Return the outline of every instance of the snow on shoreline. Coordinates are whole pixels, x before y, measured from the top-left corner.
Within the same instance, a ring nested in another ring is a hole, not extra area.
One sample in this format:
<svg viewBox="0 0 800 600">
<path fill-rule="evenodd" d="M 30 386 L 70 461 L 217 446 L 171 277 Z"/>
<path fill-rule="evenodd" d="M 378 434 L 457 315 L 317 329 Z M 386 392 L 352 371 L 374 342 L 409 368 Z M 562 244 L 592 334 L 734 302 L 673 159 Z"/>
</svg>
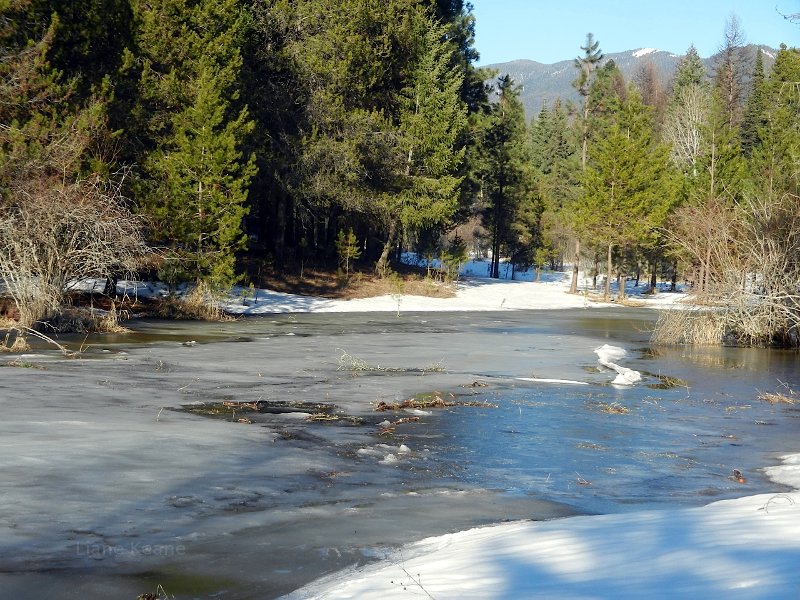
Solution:
<svg viewBox="0 0 800 600">
<path fill-rule="evenodd" d="M 420 312 L 454 311 L 547 310 L 578 308 L 606 307 L 614 304 L 598 302 L 589 297 L 596 292 L 590 286 L 590 279 L 582 278 L 579 294 L 568 294 L 571 274 L 560 272 L 545 272 L 541 281 L 535 281 L 534 271 L 519 271 L 512 274 L 510 270 L 501 269 L 501 279 L 494 279 L 478 276 L 486 272 L 486 266 L 480 261 L 469 261 L 461 271 L 467 278 L 456 283 L 456 296 L 452 298 L 436 298 L 406 295 L 387 295 L 378 297 L 348 300 L 337 300 L 288 294 L 269 290 L 237 288 L 221 307 L 231 314 L 250 315 L 295 312 Z M 687 294 L 667 292 L 650 295 L 639 294 L 644 285 L 638 290 L 629 285 L 628 294 L 645 307 L 662 308 L 684 299 Z"/>
<path fill-rule="evenodd" d="M 284 597 L 288 600 L 308 599 L 381 598 L 387 600 L 412 597 L 474 599 L 497 598 L 687 598 L 713 597 L 736 598 L 796 598 L 800 585 L 800 492 L 759 495 L 715 502 L 703 507 L 644 511 L 621 514 L 571 517 L 543 522 L 514 522 L 425 539 L 407 546 L 377 564 L 336 573 Z M 782 457 L 783 464 L 765 469 L 775 482 L 800 488 L 800 454 Z"/>
<path fill-rule="evenodd" d="M 289 599 L 396 598 L 547 598 L 792 598 L 800 591 L 800 491 L 765 494 L 715 502 L 699 508 L 682 508 L 566 518 L 543 522 L 512 522 L 425 539 L 402 548 L 378 563 L 333 574 L 285 596 Z M 587 280 L 581 281 L 582 294 L 569 295 L 569 274 L 553 273 L 536 283 L 530 274 L 516 274 L 518 281 L 478 278 L 486 271 L 479 263 L 466 273 L 472 278 L 458 283 L 456 297 L 444 299 L 402 295 L 344 301 L 293 295 L 266 290 L 237 289 L 222 307 L 228 312 L 246 315 L 295 312 L 462 311 L 583 308 L 609 306 L 589 299 Z M 775 483 L 800 490 L 800 454 L 782 456 L 782 464 L 764 469 Z M 653 296 L 633 296 L 644 306 L 662 308 L 685 298 L 685 293 L 660 293 Z M 599 355 L 620 375 L 623 368 L 601 347 Z M 581 383 L 554 379 L 554 384 Z"/>
<path fill-rule="evenodd" d="M 795 597 L 800 585 L 800 492 L 759 495 L 717 502 L 698 508 L 685 508 L 566 518 L 543 522 L 513 522 L 429 538 L 407 546 L 375 564 L 334 573 L 286 596 L 290 600 L 306 599 L 381 598 L 387 600 L 414 597 L 463 600 L 471 598 L 694 598 L 701 597 L 752 598 Z M 589 300 L 588 294 L 568 295 L 569 275 L 553 273 L 542 282 L 479 279 L 473 278 L 459 283 L 456 298 L 444 299 L 396 296 L 346 301 L 309 298 L 258 290 L 253 298 L 232 299 L 224 308 L 234 313 L 397 311 L 552 309 L 609 306 Z M 783 457 L 783 464 L 765 469 L 774 482 L 800 490 L 800 454 Z M 664 307 L 684 298 L 685 294 L 665 293 L 637 298 L 647 307 Z"/>
</svg>

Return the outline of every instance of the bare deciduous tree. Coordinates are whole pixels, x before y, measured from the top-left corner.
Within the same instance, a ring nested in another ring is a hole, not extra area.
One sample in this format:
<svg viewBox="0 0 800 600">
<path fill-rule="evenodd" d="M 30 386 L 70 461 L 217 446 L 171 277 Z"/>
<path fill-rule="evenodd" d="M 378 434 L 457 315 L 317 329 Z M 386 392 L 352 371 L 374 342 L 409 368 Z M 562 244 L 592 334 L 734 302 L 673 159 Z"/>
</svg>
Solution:
<svg viewBox="0 0 800 600">
<path fill-rule="evenodd" d="M 707 88 L 701 85 L 691 84 L 680 89 L 667 113 L 663 130 L 664 139 L 671 147 L 671 157 L 674 163 L 685 172 L 693 176 L 697 176 L 697 164 L 703 150 L 703 128 L 709 113 L 711 101 Z"/>
</svg>

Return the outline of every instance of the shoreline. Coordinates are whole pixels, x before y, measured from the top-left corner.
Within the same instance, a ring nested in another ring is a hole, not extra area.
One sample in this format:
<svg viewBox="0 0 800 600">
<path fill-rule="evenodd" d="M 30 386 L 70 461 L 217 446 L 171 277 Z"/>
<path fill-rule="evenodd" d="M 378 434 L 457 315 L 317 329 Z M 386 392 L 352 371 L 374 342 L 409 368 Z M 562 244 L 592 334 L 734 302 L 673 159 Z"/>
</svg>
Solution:
<svg viewBox="0 0 800 600">
<path fill-rule="evenodd" d="M 697 508 L 674 508 L 639 511 L 629 513 L 565 517 L 547 521 L 519 521 L 492 525 L 424 539 L 407 545 L 374 564 L 333 573 L 281 598 L 285 600 L 378 597 L 388 600 L 414 595 L 438 599 L 503 598 L 649 598 L 702 597 L 753 598 L 792 597 L 800 585 L 800 575 L 795 567 L 800 559 L 800 453 L 781 456 L 781 464 L 763 468 L 774 482 L 794 488 L 794 492 L 755 495 L 713 502 Z"/>
</svg>

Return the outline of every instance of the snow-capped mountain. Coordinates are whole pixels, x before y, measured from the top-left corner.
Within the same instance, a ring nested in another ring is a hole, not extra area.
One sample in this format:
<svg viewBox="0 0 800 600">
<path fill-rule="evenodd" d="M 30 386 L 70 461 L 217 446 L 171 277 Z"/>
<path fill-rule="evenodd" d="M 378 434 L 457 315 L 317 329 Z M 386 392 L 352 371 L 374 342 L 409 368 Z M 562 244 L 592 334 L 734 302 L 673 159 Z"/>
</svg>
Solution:
<svg viewBox="0 0 800 600">
<path fill-rule="evenodd" d="M 508 74 L 523 90 L 521 96 L 528 117 L 537 114 L 545 102 L 551 105 L 554 99 L 578 101 L 579 97 L 572 84 L 578 73 L 571 59 L 551 64 L 544 64 L 531 60 L 518 60 L 486 66 L 501 75 Z M 670 80 L 680 60 L 681 55 L 653 48 L 641 48 L 623 52 L 605 54 L 604 62 L 612 59 L 624 74 L 627 80 L 631 80 L 638 70 L 649 63 L 653 65 L 663 85 L 667 88 Z M 777 51 L 769 47 L 750 45 L 745 48 L 745 53 L 751 65 L 758 48 L 762 51 L 765 69 L 770 69 Z M 713 73 L 714 57 L 703 60 L 710 77 Z"/>
</svg>

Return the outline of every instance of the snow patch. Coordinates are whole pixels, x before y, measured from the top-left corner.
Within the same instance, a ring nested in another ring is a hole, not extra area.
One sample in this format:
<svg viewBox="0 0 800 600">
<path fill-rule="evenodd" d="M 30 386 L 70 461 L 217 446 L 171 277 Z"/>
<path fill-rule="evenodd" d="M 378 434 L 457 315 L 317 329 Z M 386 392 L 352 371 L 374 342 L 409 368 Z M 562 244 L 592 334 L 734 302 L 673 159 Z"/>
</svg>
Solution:
<svg viewBox="0 0 800 600">
<path fill-rule="evenodd" d="M 641 374 L 637 371 L 619 365 L 616 361 L 623 359 L 628 353 L 622 348 L 607 344 L 593 350 L 598 356 L 598 361 L 601 365 L 613 370 L 618 374 L 612 383 L 618 385 L 632 385 L 641 380 Z"/>
<path fill-rule="evenodd" d="M 642 48 L 633 52 L 631 56 L 638 58 L 660 51 L 655 48 Z"/>
<path fill-rule="evenodd" d="M 525 381 L 541 383 L 563 384 L 582 385 L 588 385 L 587 382 L 563 379 L 546 378 L 526 377 L 518 377 L 517 380 L 521 381 Z"/>
</svg>

